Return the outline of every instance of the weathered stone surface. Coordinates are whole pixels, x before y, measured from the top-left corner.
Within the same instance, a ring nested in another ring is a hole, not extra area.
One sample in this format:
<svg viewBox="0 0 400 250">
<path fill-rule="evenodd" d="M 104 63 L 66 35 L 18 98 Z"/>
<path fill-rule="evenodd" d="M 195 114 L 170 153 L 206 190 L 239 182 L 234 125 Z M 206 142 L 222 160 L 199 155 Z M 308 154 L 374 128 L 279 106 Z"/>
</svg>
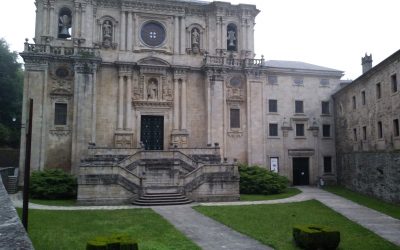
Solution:
<svg viewBox="0 0 400 250">
<path fill-rule="evenodd" d="M 12 203 L 9 198 L 7 193 L 0 177 L 0 249 L 15 250 L 25 250 L 34 249 L 32 244 L 26 233 L 25 229 L 23 227 L 15 209 Z"/>
</svg>

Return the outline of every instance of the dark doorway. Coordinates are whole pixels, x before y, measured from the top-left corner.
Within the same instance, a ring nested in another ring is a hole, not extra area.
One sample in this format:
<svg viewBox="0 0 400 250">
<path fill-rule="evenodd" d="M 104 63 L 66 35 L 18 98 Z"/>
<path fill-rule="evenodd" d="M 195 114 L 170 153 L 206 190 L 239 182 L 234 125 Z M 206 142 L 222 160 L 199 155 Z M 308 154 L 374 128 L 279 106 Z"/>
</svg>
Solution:
<svg viewBox="0 0 400 250">
<path fill-rule="evenodd" d="M 301 157 L 297 158 L 293 158 L 293 185 L 309 185 L 309 158 L 306 158 Z"/>
<path fill-rule="evenodd" d="M 164 117 L 162 116 L 155 116 L 143 115 L 145 116 L 141 116 L 141 142 L 144 144 L 145 150 L 163 150 L 164 122 Z"/>
</svg>

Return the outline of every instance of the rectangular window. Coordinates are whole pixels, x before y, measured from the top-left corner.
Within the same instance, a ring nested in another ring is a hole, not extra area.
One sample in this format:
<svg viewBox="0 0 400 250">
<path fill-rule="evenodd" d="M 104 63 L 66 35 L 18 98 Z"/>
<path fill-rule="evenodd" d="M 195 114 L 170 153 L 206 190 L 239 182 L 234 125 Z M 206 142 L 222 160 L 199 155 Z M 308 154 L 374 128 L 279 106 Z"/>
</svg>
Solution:
<svg viewBox="0 0 400 250">
<path fill-rule="evenodd" d="M 352 105 L 353 109 L 356 109 L 356 96 L 353 96 L 352 99 Z"/>
<path fill-rule="evenodd" d="M 397 76 L 398 75 L 395 74 L 391 75 L 391 83 L 392 91 L 393 93 L 397 92 L 398 87 L 397 80 Z"/>
<path fill-rule="evenodd" d="M 230 109 L 230 127 L 233 128 L 240 128 L 240 109 Z"/>
<path fill-rule="evenodd" d="M 378 138 L 383 138 L 383 130 L 382 123 L 380 120 L 377 125 L 378 127 Z"/>
<path fill-rule="evenodd" d="M 271 84 L 277 84 L 278 83 L 277 78 L 277 76 L 273 75 L 271 75 L 267 77 L 268 83 Z"/>
<path fill-rule="evenodd" d="M 54 125 L 67 125 L 67 104 L 65 103 L 55 103 L 54 118 Z"/>
<path fill-rule="evenodd" d="M 303 78 L 301 77 L 295 77 L 293 81 L 294 81 L 294 85 L 303 85 Z"/>
<path fill-rule="evenodd" d="M 297 124 L 296 125 L 296 136 L 305 136 L 304 124 L 299 123 Z"/>
<path fill-rule="evenodd" d="M 277 100 L 270 99 L 268 102 L 269 110 L 269 112 L 274 113 L 278 112 L 277 104 Z"/>
<path fill-rule="evenodd" d="M 400 136 L 399 125 L 399 119 L 395 119 L 394 121 L 393 119 L 393 126 L 394 136 L 396 137 Z"/>
<path fill-rule="evenodd" d="M 324 173 L 331 173 L 332 171 L 332 157 L 330 156 L 325 156 L 324 159 Z"/>
<path fill-rule="evenodd" d="M 357 141 L 357 130 L 355 127 L 353 130 L 353 137 L 354 141 Z"/>
<path fill-rule="evenodd" d="M 328 124 L 323 124 L 323 137 L 331 137 L 331 126 Z"/>
<path fill-rule="evenodd" d="M 269 136 L 278 136 L 278 124 L 270 123 L 269 126 Z"/>
<path fill-rule="evenodd" d="M 362 130 L 363 136 L 362 134 L 363 138 L 364 141 L 367 140 L 367 127 L 365 126 L 363 126 Z"/>
<path fill-rule="evenodd" d="M 365 91 L 362 91 L 361 93 L 362 105 L 365 105 L 366 103 L 366 96 Z"/>
<path fill-rule="evenodd" d="M 320 85 L 325 87 L 329 86 L 329 79 L 321 79 L 320 81 Z"/>
<path fill-rule="evenodd" d="M 297 100 L 295 102 L 295 113 L 304 113 L 303 101 Z"/>
<path fill-rule="evenodd" d="M 322 104 L 322 114 L 328 115 L 329 113 L 330 115 L 329 103 L 330 105 L 329 101 L 322 101 L 321 106 Z"/>
<path fill-rule="evenodd" d="M 379 99 L 381 98 L 381 83 L 377 83 L 376 86 L 376 98 Z"/>
</svg>

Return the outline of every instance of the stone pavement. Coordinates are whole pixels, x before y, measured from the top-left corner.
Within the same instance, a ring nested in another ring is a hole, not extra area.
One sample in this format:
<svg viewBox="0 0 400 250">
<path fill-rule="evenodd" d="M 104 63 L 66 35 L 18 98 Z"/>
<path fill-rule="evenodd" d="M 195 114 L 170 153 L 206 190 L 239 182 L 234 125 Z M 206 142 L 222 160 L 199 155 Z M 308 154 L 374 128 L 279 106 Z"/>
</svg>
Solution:
<svg viewBox="0 0 400 250">
<path fill-rule="evenodd" d="M 265 245 L 264 245 L 257 241 L 239 233 L 222 224 L 211 219 L 197 212 L 189 206 L 172 206 L 166 207 L 154 207 L 153 210 L 160 214 L 179 230 L 192 240 L 204 250 L 236 249 L 245 250 L 245 249 L 252 250 L 260 250 L 273 249 Z"/>
<path fill-rule="evenodd" d="M 210 206 L 244 205 L 265 204 L 274 204 L 304 201 L 314 199 L 318 200 L 327 206 L 351 220 L 372 231 L 383 238 L 399 246 L 400 246 L 400 220 L 396 219 L 343 198 L 320 189 L 309 186 L 298 187 L 302 193 L 292 197 L 276 200 L 260 201 L 226 202 L 192 203 L 194 204 L 181 206 L 163 207 L 152 208 L 163 216 L 194 241 L 205 249 L 231 249 L 222 241 L 219 247 L 207 248 L 206 242 L 218 242 L 218 234 L 224 235 L 225 233 L 228 235 L 238 234 L 239 239 L 244 236 L 198 213 L 189 207 L 197 205 Z M 112 210 L 121 209 L 144 208 L 137 206 L 130 205 L 120 206 L 75 206 L 71 207 L 53 206 L 30 204 L 30 208 L 37 209 L 60 210 Z M 10 195 L 15 207 L 22 207 L 21 197 L 17 195 Z M 250 249 L 248 248 L 241 248 L 239 245 L 232 249 Z M 252 249 L 270 249 L 265 246 L 261 246 L 264 248 L 249 248 Z M 202 221 L 207 224 L 201 225 Z"/>
</svg>

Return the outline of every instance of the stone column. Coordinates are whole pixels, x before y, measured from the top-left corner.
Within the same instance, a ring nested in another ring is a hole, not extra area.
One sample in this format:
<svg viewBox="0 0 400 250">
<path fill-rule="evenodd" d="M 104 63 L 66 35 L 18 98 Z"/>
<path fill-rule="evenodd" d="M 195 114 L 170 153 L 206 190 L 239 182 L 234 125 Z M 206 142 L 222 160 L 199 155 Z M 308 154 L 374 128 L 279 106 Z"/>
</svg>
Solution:
<svg viewBox="0 0 400 250">
<path fill-rule="evenodd" d="M 49 17 L 48 24 L 49 28 L 48 33 L 50 36 L 54 34 L 55 34 L 55 38 L 58 34 L 58 27 L 56 30 L 54 26 L 55 20 L 57 20 L 56 24 L 58 25 L 58 19 L 59 18 L 55 19 L 54 14 L 54 1 L 49 7 Z"/>
<path fill-rule="evenodd" d="M 87 23 L 86 16 L 86 4 L 82 4 L 81 9 L 81 24 L 80 37 L 85 37 L 86 33 L 85 35 L 86 30 L 85 28 Z"/>
<path fill-rule="evenodd" d="M 221 46 L 221 38 L 222 40 L 221 33 L 221 26 L 220 17 L 217 17 L 216 25 L 217 27 L 217 48 L 215 49 L 219 49 L 223 48 Z"/>
<path fill-rule="evenodd" d="M 126 48 L 126 42 L 126 15 L 124 11 L 121 11 L 121 22 L 120 39 L 120 50 L 125 50 Z"/>
<path fill-rule="evenodd" d="M 138 34 L 138 24 L 137 17 L 136 13 L 133 13 L 133 32 L 132 37 L 133 51 L 136 45 L 137 46 L 136 34 Z"/>
<path fill-rule="evenodd" d="M 48 7 L 50 7 L 45 3 L 44 2 L 43 9 L 43 14 L 42 19 L 43 27 L 42 27 L 43 29 L 43 33 L 38 36 L 39 38 L 40 36 L 40 35 L 44 34 L 48 35 L 49 33 L 48 24 L 49 18 L 48 13 L 49 15 L 48 11 Z"/>
<path fill-rule="evenodd" d="M 174 18 L 174 53 L 177 54 L 180 52 L 179 47 L 179 18 L 180 17 L 176 16 Z"/>
<path fill-rule="evenodd" d="M 91 130 L 92 128 L 91 135 L 91 142 L 94 143 L 96 142 L 96 132 L 97 108 L 96 90 L 97 74 L 97 66 L 93 66 L 96 68 L 93 71 L 93 80 L 92 99 L 92 124 Z"/>
<path fill-rule="evenodd" d="M 254 21 L 250 19 L 248 25 L 247 24 L 248 30 L 248 50 L 252 51 L 253 54 L 254 52 Z"/>
<path fill-rule="evenodd" d="M 119 77 L 118 97 L 118 121 L 117 128 L 118 130 L 122 130 L 123 128 L 123 108 L 124 90 L 123 91 L 124 85 L 124 77 L 125 76 L 121 75 Z"/>
<path fill-rule="evenodd" d="M 186 25 L 185 18 L 183 15 L 181 18 L 181 25 L 180 29 L 181 27 L 180 34 L 180 54 L 185 54 L 186 46 L 186 42 L 185 35 Z"/>
<path fill-rule="evenodd" d="M 248 50 L 247 41 L 247 26 L 246 21 L 247 20 L 243 19 L 241 25 L 242 43 L 241 47 L 243 51 L 244 50 Z"/>
<path fill-rule="evenodd" d="M 75 11 L 73 17 L 72 23 L 73 27 L 72 32 L 72 37 L 77 38 L 79 35 L 79 4 L 77 3 L 75 3 Z"/>
<path fill-rule="evenodd" d="M 187 88 L 186 84 L 187 84 L 185 79 L 182 79 L 181 94 L 181 128 L 182 130 L 186 130 L 187 128 Z"/>
<path fill-rule="evenodd" d="M 178 130 L 179 128 L 179 85 L 178 80 L 176 77 L 174 80 L 174 115 L 173 126 L 174 130 Z"/>
<path fill-rule="evenodd" d="M 207 72 L 206 79 L 206 98 L 207 116 L 207 144 L 208 144 L 212 145 L 212 141 L 211 122 L 211 111 L 212 113 L 211 104 L 211 76 L 212 78 L 211 72 Z"/>
<path fill-rule="evenodd" d="M 131 117 L 132 111 L 132 76 L 130 75 L 127 80 L 126 97 L 126 122 L 125 126 L 126 130 L 131 130 L 132 128 L 132 121 Z"/>
<path fill-rule="evenodd" d="M 127 28 L 127 50 L 130 51 L 132 50 L 132 41 L 133 37 L 132 30 L 133 32 L 132 21 L 132 13 L 130 12 L 128 12 L 128 15 L 127 19 L 128 17 Z"/>
</svg>

